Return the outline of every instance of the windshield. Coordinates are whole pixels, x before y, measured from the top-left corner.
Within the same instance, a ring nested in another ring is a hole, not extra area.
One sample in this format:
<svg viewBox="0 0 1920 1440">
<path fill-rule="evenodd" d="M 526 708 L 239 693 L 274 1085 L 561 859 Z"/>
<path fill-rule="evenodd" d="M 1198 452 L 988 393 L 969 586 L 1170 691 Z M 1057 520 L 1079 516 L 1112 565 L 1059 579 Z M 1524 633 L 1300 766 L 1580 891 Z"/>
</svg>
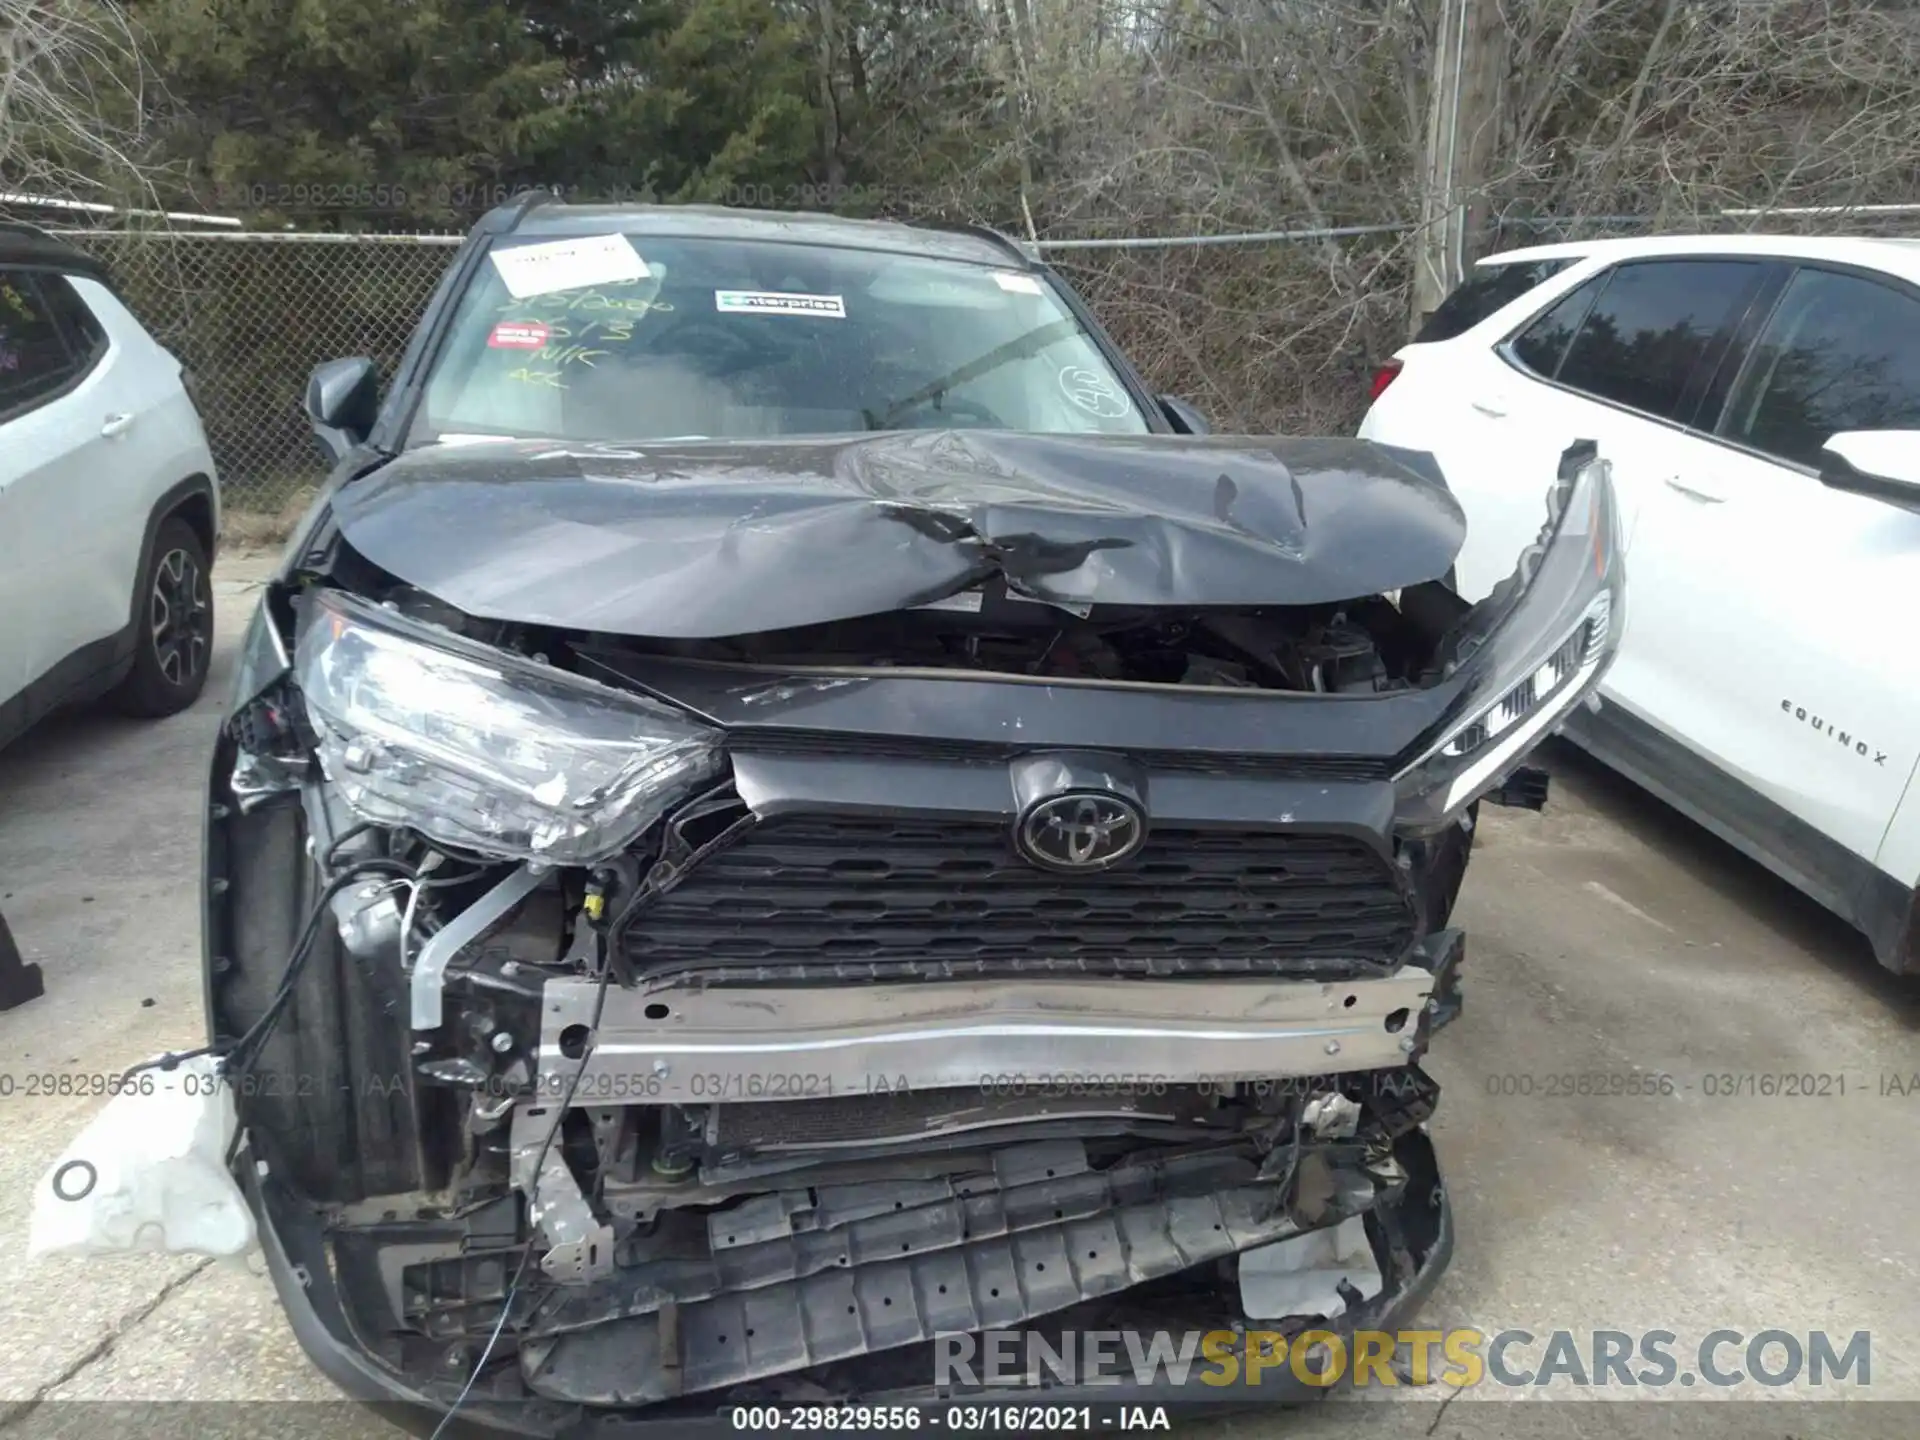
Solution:
<svg viewBox="0 0 1920 1440">
<path fill-rule="evenodd" d="M 878 430 L 975 427 L 1050 433 L 1146 433 L 1150 426 L 1090 336 L 1044 278 L 1022 270 L 859 250 L 779 243 L 610 235 L 512 242 L 495 248 L 458 304 L 448 340 L 431 374 L 411 444 L 500 435 L 591 440 L 741 439 Z"/>
</svg>

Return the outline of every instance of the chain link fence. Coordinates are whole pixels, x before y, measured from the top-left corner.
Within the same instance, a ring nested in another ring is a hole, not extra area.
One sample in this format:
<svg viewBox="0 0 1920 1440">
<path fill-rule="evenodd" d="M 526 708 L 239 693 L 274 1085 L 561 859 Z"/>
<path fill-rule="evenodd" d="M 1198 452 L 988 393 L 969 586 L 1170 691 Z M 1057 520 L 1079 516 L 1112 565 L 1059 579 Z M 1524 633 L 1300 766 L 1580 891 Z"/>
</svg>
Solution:
<svg viewBox="0 0 1920 1440">
<path fill-rule="evenodd" d="M 240 514 L 289 521 L 326 470 L 301 404 L 312 366 L 340 356 L 369 355 L 391 375 L 460 235 L 316 234 L 65 229 L 58 233 L 107 262 L 129 307 L 191 373 L 229 509 Z M 1364 405 L 1366 356 L 1403 338 L 1406 265 L 1397 262 L 1406 227 L 1376 225 L 1333 234 L 1286 231 L 1250 235 L 1040 242 L 1050 261 L 1085 295 L 1120 344 L 1161 388 L 1190 396 L 1224 428 L 1248 431 L 1325 430 L 1351 425 Z M 1373 280 L 1337 314 L 1322 315 L 1323 261 L 1297 242 L 1304 238 L 1344 244 Z"/>
<path fill-rule="evenodd" d="M 1040 241 L 1039 247 L 1092 307 L 1157 388 L 1190 398 L 1222 428 L 1252 433 L 1350 433 L 1365 409 L 1370 367 L 1406 340 L 1416 227 L 1390 223 L 1251 234 Z M 313 365 L 340 356 L 369 355 L 391 374 L 461 236 L 66 230 L 64 236 L 106 261 L 130 307 L 191 372 L 230 510 L 264 517 L 263 535 L 289 519 L 326 468 L 302 410 L 305 384 Z M 1670 216 L 1499 217 L 1479 240 L 1482 252 L 1560 240 L 1692 231 L 1909 236 L 1920 223 L 1920 206 L 1900 205 Z"/>
<path fill-rule="evenodd" d="M 437 281 L 459 245 L 461 236 L 314 235 L 68 231 L 64 238 L 104 260 L 127 304 L 156 338 L 182 361 L 192 378 L 228 506 L 238 511 L 274 514 L 295 506 L 326 469 L 302 408 L 307 377 L 316 363 L 343 356 L 370 355 L 391 375 Z"/>
</svg>

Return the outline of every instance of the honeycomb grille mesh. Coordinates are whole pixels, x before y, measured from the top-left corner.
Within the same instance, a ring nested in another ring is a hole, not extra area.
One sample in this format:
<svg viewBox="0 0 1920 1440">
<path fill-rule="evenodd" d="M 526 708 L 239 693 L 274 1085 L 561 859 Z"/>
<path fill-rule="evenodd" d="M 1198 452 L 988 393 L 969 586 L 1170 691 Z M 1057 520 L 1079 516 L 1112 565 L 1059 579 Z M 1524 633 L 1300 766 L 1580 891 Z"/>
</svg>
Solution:
<svg viewBox="0 0 1920 1440">
<path fill-rule="evenodd" d="M 639 969 L 685 962 L 788 968 L 878 962 L 913 962 L 1024 970 L 1136 969 L 1145 961 L 1162 973 L 1234 962 L 1325 960 L 1392 961 L 1414 937 L 1413 912 L 1390 864 L 1358 840 L 1336 835 L 1162 828 L 1152 832 L 1142 852 L 1112 871 L 1077 876 L 1034 869 L 1013 852 L 1008 826 L 978 822 L 929 822 L 789 815 L 768 820 L 699 865 L 684 881 L 637 915 L 624 940 L 629 958 Z"/>
</svg>

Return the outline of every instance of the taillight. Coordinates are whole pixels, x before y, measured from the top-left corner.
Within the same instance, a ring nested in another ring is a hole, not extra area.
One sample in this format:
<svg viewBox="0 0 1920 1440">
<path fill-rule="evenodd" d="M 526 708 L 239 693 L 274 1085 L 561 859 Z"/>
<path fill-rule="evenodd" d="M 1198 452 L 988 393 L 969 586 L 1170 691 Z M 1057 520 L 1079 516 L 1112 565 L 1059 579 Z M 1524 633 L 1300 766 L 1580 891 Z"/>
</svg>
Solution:
<svg viewBox="0 0 1920 1440">
<path fill-rule="evenodd" d="M 1377 401 L 1402 370 L 1404 364 L 1396 358 L 1385 362 L 1377 368 L 1372 378 L 1370 389 L 1370 401 Z"/>
</svg>

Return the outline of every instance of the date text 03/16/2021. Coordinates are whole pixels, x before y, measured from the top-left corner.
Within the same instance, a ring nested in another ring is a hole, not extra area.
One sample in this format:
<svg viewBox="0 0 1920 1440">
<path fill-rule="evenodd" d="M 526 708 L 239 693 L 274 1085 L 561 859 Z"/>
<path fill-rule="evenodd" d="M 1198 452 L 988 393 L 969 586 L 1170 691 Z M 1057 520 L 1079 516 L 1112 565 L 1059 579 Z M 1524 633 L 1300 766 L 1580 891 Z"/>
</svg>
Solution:
<svg viewBox="0 0 1920 1440">
<path fill-rule="evenodd" d="M 1755 1069 L 1738 1071 L 1712 1071 L 1690 1076 L 1655 1070 L 1600 1072 L 1490 1073 L 1484 1077 L 1485 1094 L 1500 1099 L 1628 1099 L 1696 1096 L 1708 1100 L 1747 1098 L 1793 1100 L 1837 1100 L 1920 1096 L 1920 1071 L 1826 1072 Z"/>
<path fill-rule="evenodd" d="M 1111 1403 L 1069 1405 L 1009 1402 L 965 1402 L 945 1405 L 738 1405 L 721 1411 L 722 1424 L 736 1433 L 937 1433 L 952 1436 L 1173 1432 L 1184 1407 Z"/>
<path fill-rule="evenodd" d="M 1206 1414 L 1207 1386 L 1216 1401 L 1244 1398 L 1245 1391 L 1290 1380 L 1321 1391 L 1347 1382 L 1360 1389 L 1437 1385 L 1454 1392 L 1479 1388 L 1609 1390 L 1630 1394 L 1693 1389 L 1772 1391 L 1837 1388 L 1860 1393 L 1872 1385 L 1871 1333 L 1720 1329 L 1689 1343 L 1673 1331 L 1361 1330 L 1346 1338 L 1325 1330 L 1186 1333 L 1080 1332 L 1049 1340 L 1027 1331 L 937 1337 L 935 1384 L 1037 1386 L 1045 1370 L 1063 1385 L 1149 1384 L 1163 1379 L 1195 1397 L 1195 1403 L 1047 1403 L 1040 1401 L 962 1401 L 939 1404 L 746 1404 L 722 1409 L 721 1421 L 736 1433 L 861 1433 L 935 1431 L 958 1435 L 1171 1431 L 1184 1419 Z"/>
</svg>

